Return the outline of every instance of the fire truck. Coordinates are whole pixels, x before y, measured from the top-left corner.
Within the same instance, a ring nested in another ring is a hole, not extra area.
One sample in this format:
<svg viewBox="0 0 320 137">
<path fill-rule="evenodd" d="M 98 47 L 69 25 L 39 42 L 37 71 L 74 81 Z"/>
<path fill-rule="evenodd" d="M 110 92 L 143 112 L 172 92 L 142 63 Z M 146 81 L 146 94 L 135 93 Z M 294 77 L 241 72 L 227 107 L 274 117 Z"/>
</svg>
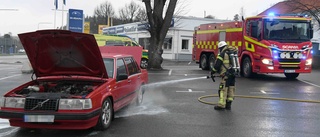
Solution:
<svg viewBox="0 0 320 137">
<path fill-rule="evenodd" d="M 228 45 L 238 46 L 238 52 L 241 68 L 241 75 L 245 77 L 250 77 L 256 74 L 283 73 L 288 79 L 294 79 L 298 77 L 300 73 L 311 73 L 312 57 L 312 44 L 311 40 L 313 36 L 312 21 L 310 17 L 299 15 L 280 15 L 270 14 L 268 15 L 249 17 L 240 21 L 233 21 L 221 23 L 217 23 L 203 24 L 195 28 L 193 39 L 193 44 L 192 59 L 198 63 L 200 68 L 204 70 L 209 70 L 214 64 L 219 51 L 217 47 L 219 41 L 226 41 Z"/>
</svg>

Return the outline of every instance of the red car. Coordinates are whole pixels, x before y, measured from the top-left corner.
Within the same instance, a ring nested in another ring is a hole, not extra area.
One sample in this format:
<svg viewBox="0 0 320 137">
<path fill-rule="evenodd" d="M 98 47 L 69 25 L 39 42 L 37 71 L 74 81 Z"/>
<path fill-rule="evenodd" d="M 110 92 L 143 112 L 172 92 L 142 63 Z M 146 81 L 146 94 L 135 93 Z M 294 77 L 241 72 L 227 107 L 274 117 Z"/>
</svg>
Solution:
<svg viewBox="0 0 320 137">
<path fill-rule="evenodd" d="M 148 74 L 145 69 L 141 69 L 135 58 L 141 59 L 142 48 L 136 47 L 118 47 L 118 49 L 102 49 L 100 50 L 93 35 L 61 30 L 43 30 L 18 35 L 24 47 L 34 71 L 31 81 L 24 84 L 4 94 L 0 102 L 0 118 L 9 119 L 10 125 L 19 127 L 30 128 L 63 129 L 86 129 L 94 127 L 100 130 L 108 128 L 114 115 L 114 112 L 130 104 L 134 101 L 138 104 L 142 102 L 144 90 L 143 85 L 148 83 Z M 133 55 L 119 54 L 113 52 L 129 51 L 141 57 L 134 57 Z"/>
</svg>

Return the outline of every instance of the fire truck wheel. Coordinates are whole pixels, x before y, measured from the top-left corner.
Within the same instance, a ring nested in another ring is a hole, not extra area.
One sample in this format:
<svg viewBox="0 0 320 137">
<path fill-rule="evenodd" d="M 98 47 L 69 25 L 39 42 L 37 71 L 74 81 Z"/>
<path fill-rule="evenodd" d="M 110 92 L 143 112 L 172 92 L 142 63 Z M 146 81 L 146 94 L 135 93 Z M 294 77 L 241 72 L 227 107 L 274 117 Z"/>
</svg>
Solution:
<svg viewBox="0 0 320 137">
<path fill-rule="evenodd" d="M 211 54 L 209 58 L 209 62 L 210 66 L 209 64 L 210 68 L 211 69 L 212 69 L 215 63 L 215 58 L 214 54 Z"/>
<path fill-rule="evenodd" d="M 252 65 L 250 64 L 252 64 L 250 59 L 247 57 L 246 57 L 243 62 L 242 65 L 243 70 L 242 73 L 243 71 L 243 76 L 246 77 L 251 77 L 252 75 Z"/>
<path fill-rule="evenodd" d="M 200 65 L 201 69 L 204 70 L 208 70 L 209 68 L 209 64 L 208 66 L 209 62 L 208 64 L 208 59 L 206 54 L 204 54 L 201 56 Z"/>
<path fill-rule="evenodd" d="M 299 75 L 299 73 L 285 73 L 283 74 L 287 77 L 285 78 L 292 79 L 296 79 Z"/>
</svg>

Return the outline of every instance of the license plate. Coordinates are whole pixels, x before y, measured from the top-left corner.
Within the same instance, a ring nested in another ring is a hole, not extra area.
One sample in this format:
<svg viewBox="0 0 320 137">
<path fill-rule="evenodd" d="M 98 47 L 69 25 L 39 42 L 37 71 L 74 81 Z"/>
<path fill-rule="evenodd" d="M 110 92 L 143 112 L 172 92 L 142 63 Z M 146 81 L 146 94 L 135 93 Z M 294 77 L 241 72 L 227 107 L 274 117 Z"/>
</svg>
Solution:
<svg viewBox="0 0 320 137">
<path fill-rule="evenodd" d="M 54 115 L 24 115 L 24 122 L 54 122 Z"/>
<path fill-rule="evenodd" d="M 285 70 L 285 73 L 295 73 L 295 70 Z"/>
</svg>

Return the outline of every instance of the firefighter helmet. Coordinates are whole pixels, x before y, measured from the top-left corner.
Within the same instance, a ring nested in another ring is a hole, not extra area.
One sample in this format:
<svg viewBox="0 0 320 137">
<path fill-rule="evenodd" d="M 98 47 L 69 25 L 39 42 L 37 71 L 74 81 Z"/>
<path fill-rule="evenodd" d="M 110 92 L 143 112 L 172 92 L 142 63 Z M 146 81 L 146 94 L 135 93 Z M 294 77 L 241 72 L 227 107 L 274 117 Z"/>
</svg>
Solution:
<svg viewBox="0 0 320 137">
<path fill-rule="evenodd" d="M 218 47 L 219 49 L 227 45 L 228 44 L 224 41 L 221 41 L 218 43 Z"/>
</svg>

